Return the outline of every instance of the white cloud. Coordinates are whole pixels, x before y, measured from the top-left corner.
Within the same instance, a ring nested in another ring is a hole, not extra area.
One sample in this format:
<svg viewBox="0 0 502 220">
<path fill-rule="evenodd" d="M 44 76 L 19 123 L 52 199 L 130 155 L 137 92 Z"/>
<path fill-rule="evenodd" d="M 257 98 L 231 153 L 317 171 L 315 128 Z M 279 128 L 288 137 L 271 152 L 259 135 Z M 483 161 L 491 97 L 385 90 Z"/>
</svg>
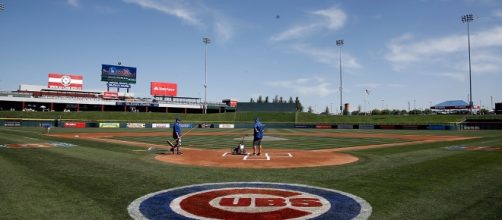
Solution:
<svg viewBox="0 0 502 220">
<path fill-rule="evenodd" d="M 197 26 L 202 26 L 202 22 L 198 19 L 193 11 L 187 8 L 183 5 L 181 1 L 173 1 L 151 0 L 123 0 L 123 2 L 136 4 L 144 8 L 156 10 L 169 15 L 174 16 L 180 19 L 189 24 Z"/>
<path fill-rule="evenodd" d="M 502 18 L 502 9 L 500 9 L 495 11 L 494 10 L 493 16 L 497 17 L 498 18 Z"/>
<path fill-rule="evenodd" d="M 413 65 L 419 65 L 423 68 L 427 66 L 436 69 L 441 68 L 448 70 L 443 72 L 452 72 L 451 70 L 458 69 L 458 63 L 463 64 L 467 50 L 467 35 L 452 35 L 443 37 L 418 40 L 411 34 L 405 34 L 391 41 L 388 46 L 389 50 L 385 57 L 392 65 L 395 71 L 401 71 Z M 488 73 L 501 70 L 502 65 L 500 60 L 493 57 L 501 57 L 500 48 L 502 45 L 502 27 L 498 26 L 487 30 L 474 33 L 471 32 L 471 43 L 472 67 L 477 69 L 478 73 Z M 498 53 L 491 52 L 488 54 L 483 50 L 499 51 Z"/>
<path fill-rule="evenodd" d="M 327 27 L 329 29 L 333 30 L 337 30 L 342 27 L 343 27 L 346 22 L 347 17 L 345 13 L 345 12 L 338 8 L 334 7 L 332 7 L 332 8 L 324 10 L 319 10 L 312 13 L 312 14 L 317 15 L 324 16 L 325 20 L 323 22 L 323 26 Z"/>
<path fill-rule="evenodd" d="M 67 2 L 66 2 L 68 5 L 76 8 L 77 7 L 79 7 L 79 0 L 67 0 Z"/>
<path fill-rule="evenodd" d="M 276 42 L 294 39 L 300 39 L 317 33 L 324 30 L 328 30 L 335 31 L 341 28 L 346 24 L 347 16 L 344 11 L 336 7 L 333 7 L 328 9 L 322 10 L 317 10 L 310 13 L 315 16 L 315 21 L 295 25 L 288 29 L 271 37 L 270 40 Z"/>
<path fill-rule="evenodd" d="M 333 88 L 337 87 L 329 83 L 323 78 L 317 77 L 312 78 L 301 78 L 293 80 L 277 81 L 267 82 L 266 84 L 276 88 L 291 89 L 296 93 L 300 95 L 308 96 L 325 97 L 331 94 L 336 93 L 336 89 Z"/>
<path fill-rule="evenodd" d="M 229 40 L 233 37 L 234 33 L 234 26 L 231 21 L 231 19 L 229 19 L 221 13 L 211 10 L 211 12 L 210 13 L 214 23 L 214 31 L 219 42 L 224 42 Z"/>
<path fill-rule="evenodd" d="M 338 66 L 340 57 L 339 48 L 318 48 L 305 44 L 293 44 L 291 47 L 298 52 L 313 57 L 317 62 L 322 63 L 328 64 L 334 66 Z M 357 59 L 350 54 L 342 51 L 342 66 L 345 68 L 350 68 L 354 69 L 361 68 L 361 65 L 357 61 Z"/>
<path fill-rule="evenodd" d="M 233 33 L 233 31 L 231 27 L 223 22 L 219 21 L 220 22 L 215 22 L 215 29 L 217 36 L 218 39 L 222 41 L 226 41 L 230 39 L 232 37 Z"/>
<path fill-rule="evenodd" d="M 222 14 L 213 9 L 200 5 L 188 5 L 187 1 L 175 0 L 123 0 L 124 2 L 138 5 L 143 8 L 156 10 L 168 15 L 173 16 L 191 25 L 204 29 L 208 28 L 208 24 L 212 23 L 213 32 L 216 36 L 214 37 L 220 42 L 224 42 L 232 38 L 234 34 L 234 26 L 231 21 Z"/>
<path fill-rule="evenodd" d="M 305 37 L 307 35 L 313 34 L 319 26 L 319 24 L 310 24 L 306 25 L 303 25 L 295 26 L 289 29 L 271 37 L 271 41 L 277 42 L 292 39 L 297 39 Z"/>
</svg>

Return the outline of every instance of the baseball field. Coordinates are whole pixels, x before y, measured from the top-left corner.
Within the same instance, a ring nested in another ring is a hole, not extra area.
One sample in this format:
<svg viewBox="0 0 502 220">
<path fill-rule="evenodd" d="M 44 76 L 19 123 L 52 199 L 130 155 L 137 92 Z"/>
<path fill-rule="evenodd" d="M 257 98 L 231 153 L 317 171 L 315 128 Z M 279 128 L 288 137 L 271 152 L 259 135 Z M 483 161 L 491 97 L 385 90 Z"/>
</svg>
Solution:
<svg viewBox="0 0 502 220">
<path fill-rule="evenodd" d="M 201 184 L 233 182 L 244 183 L 252 182 L 296 184 L 335 190 L 351 194 L 363 199 L 370 205 L 369 219 L 502 219 L 502 131 L 437 131 L 415 130 L 354 130 L 332 129 L 265 129 L 264 150 L 261 156 L 243 155 L 231 155 L 229 151 L 242 141 L 248 153 L 252 151 L 251 129 L 222 129 L 196 128 L 183 137 L 182 155 L 172 155 L 165 140 L 170 139 L 171 129 L 71 128 L 53 128 L 48 135 L 44 133 L 42 128 L 14 128 L 0 127 L 0 219 L 131 219 L 129 207 L 136 199 L 154 192 Z"/>
</svg>

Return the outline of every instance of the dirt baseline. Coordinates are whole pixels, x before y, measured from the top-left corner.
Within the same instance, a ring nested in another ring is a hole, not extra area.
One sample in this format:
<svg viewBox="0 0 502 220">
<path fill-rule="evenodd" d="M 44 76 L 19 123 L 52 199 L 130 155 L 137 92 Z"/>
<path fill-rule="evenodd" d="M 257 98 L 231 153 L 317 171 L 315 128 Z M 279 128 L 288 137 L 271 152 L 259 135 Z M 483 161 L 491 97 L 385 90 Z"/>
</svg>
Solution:
<svg viewBox="0 0 502 220">
<path fill-rule="evenodd" d="M 392 138 L 410 140 L 410 142 L 373 145 L 317 150 L 298 150 L 276 149 L 265 149 L 261 156 L 251 155 L 231 155 L 228 149 L 199 149 L 186 147 L 182 147 L 183 155 L 170 154 L 169 147 L 165 145 L 149 144 L 141 142 L 127 141 L 111 139 L 116 136 L 165 136 L 165 132 L 133 133 L 126 132 L 116 133 L 111 132 L 109 133 L 90 133 L 68 134 L 50 134 L 54 136 L 69 138 L 80 138 L 104 142 L 133 146 L 137 146 L 144 149 L 137 151 L 145 151 L 149 147 L 153 148 L 150 152 L 156 153 L 155 159 L 169 163 L 184 165 L 235 168 L 284 168 L 313 167 L 339 165 L 356 162 L 360 159 L 348 153 L 340 152 L 343 151 L 350 151 L 374 148 L 378 148 L 409 145 L 414 144 L 473 139 L 470 137 L 423 135 L 376 134 L 352 133 L 337 133 L 321 134 L 305 133 L 285 134 L 271 133 L 268 135 L 277 135 L 286 136 L 290 135 L 303 136 L 340 137 L 379 138 Z M 195 136 L 222 135 L 233 135 L 236 133 L 225 133 L 219 132 L 215 133 L 207 132 L 198 133 L 194 132 L 189 135 Z"/>
</svg>

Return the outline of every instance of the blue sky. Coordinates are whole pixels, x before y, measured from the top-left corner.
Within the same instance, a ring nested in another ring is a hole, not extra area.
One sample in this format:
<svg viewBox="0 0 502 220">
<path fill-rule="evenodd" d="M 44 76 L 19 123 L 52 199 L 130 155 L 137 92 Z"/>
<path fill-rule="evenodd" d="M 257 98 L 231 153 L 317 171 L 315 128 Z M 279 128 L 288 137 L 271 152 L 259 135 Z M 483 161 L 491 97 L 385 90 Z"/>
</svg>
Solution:
<svg viewBox="0 0 502 220">
<path fill-rule="evenodd" d="M 350 102 L 351 110 L 380 108 L 401 109 L 425 108 L 446 100 L 468 99 L 469 81 L 466 25 L 461 22 L 460 16 L 470 13 L 475 14 L 475 20 L 470 24 L 473 103 L 490 108 L 492 96 L 494 102 L 502 102 L 502 1 L 492 0 L 381 0 L 328 1 L 318 0 L 214 0 L 208 1 L 187 0 L 0 0 L 4 7 L 0 14 L 0 90 L 16 90 L 19 84 L 46 85 L 48 72 L 80 74 L 84 76 L 84 89 L 106 89 L 105 83 L 100 81 L 100 64 L 115 64 L 120 61 L 125 66 L 137 67 L 137 83 L 131 88 L 137 97 L 149 97 L 149 86 L 151 81 L 178 83 L 178 96 L 204 98 L 204 50 L 203 37 L 208 37 L 213 41 L 207 47 L 208 100 L 217 102 L 227 98 L 233 98 L 246 102 L 261 95 L 271 99 L 277 95 L 287 99 L 298 96 L 306 108 L 310 106 L 318 113 L 328 107 L 334 112 L 339 108 L 339 48 L 335 43 L 337 39 L 344 39 L 342 50 L 343 102 Z"/>
</svg>

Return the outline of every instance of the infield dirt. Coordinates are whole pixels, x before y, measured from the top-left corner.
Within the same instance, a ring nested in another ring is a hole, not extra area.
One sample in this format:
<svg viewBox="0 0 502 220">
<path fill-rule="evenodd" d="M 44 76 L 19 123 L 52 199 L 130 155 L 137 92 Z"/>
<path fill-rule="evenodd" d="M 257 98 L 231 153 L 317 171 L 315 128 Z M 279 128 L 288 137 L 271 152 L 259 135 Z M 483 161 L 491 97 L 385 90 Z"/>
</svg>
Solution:
<svg viewBox="0 0 502 220">
<path fill-rule="evenodd" d="M 144 132 L 138 133 L 128 132 L 112 133 L 79 133 L 78 138 L 110 143 L 121 144 L 145 148 L 152 147 L 167 150 L 160 153 L 156 153 L 155 159 L 168 163 L 184 165 L 235 168 L 286 168 L 309 167 L 329 166 L 346 164 L 355 162 L 360 159 L 348 153 L 342 152 L 376 148 L 393 147 L 424 143 L 428 143 L 471 139 L 474 137 L 466 137 L 438 135 L 411 135 L 372 133 L 373 134 L 361 133 L 325 133 L 321 134 L 313 133 L 300 133 L 288 134 L 270 133 L 271 136 L 276 135 L 286 136 L 290 135 L 301 136 L 306 136 L 348 138 L 391 138 L 408 140 L 408 142 L 370 145 L 328 149 L 316 150 L 280 149 L 267 149 L 260 156 L 252 155 L 233 155 L 229 154 L 229 149 L 201 149 L 186 147 L 182 147 L 184 155 L 179 155 L 171 154 L 167 145 L 163 145 L 113 139 L 113 137 L 120 136 L 165 136 L 165 132 Z M 229 135 L 235 135 L 235 133 L 212 132 L 194 133 L 189 134 L 192 136 L 207 136 L 216 135 L 220 136 Z M 55 136 L 67 138 L 75 138 L 75 134 L 51 134 L 51 136 Z"/>
</svg>

